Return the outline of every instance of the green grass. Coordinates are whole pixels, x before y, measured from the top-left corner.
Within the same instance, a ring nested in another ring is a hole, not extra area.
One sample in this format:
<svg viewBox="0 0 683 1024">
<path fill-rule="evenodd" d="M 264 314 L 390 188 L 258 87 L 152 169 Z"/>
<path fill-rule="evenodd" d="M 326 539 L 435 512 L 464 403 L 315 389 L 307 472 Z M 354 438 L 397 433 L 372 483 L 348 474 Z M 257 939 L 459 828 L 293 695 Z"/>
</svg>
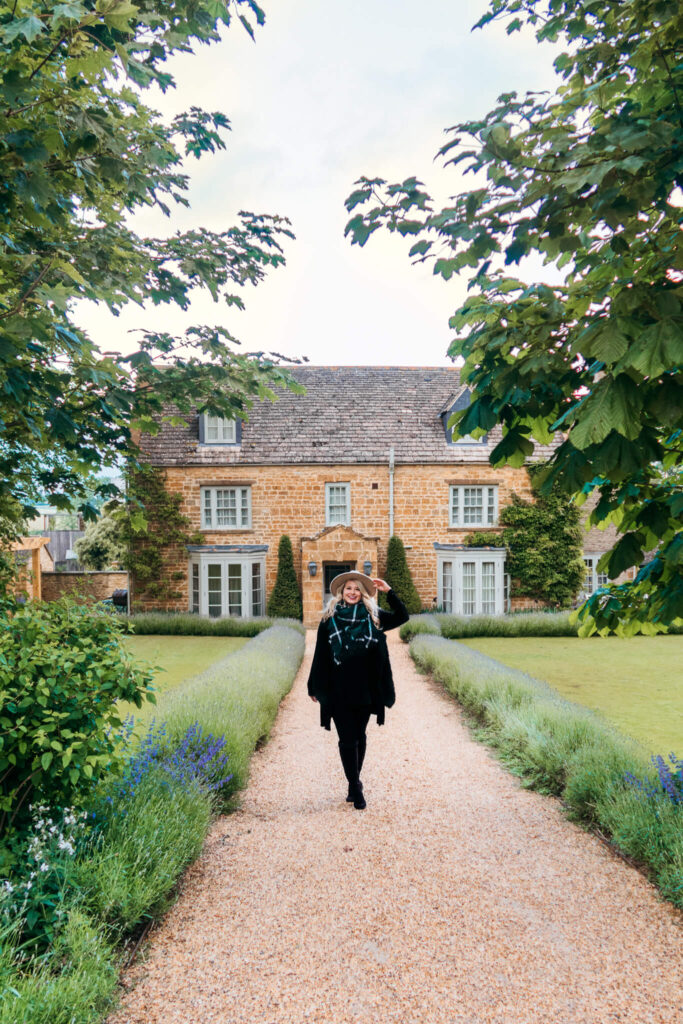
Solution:
<svg viewBox="0 0 683 1024">
<path fill-rule="evenodd" d="M 568 638 L 483 638 L 462 640 L 467 646 L 547 683 L 564 696 L 597 712 L 627 735 L 639 741 L 648 752 L 666 755 L 671 751 L 681 754 L 682 739 L 680 723 L 683 719 L 683 637 L 667 635 L 654 637 L 572 639 Z"/>
<path fill-rule="evenodd" d="M 247 643 L 247 638 L 210 636 L 143 635 L 124 637 L 124 644 L 136 659 L 161 670 L 155 674 L 154 684 L 158 705 L 144 703 L 140 710 L 133 704 L 121 704 L 122 715 L 132 714 L 138 719 L 148 719 L 159 715 L 164 695 L 189 679 L 203 672 L 216 662 L 237 651 Z"/>
</svg>

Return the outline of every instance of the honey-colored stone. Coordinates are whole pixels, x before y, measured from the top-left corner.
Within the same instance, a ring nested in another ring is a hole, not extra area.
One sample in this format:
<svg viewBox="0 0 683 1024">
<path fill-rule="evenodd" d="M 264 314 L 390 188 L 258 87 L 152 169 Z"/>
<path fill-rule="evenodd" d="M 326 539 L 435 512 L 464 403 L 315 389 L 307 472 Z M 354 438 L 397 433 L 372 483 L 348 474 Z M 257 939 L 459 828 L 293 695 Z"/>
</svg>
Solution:
<svg viewBox="0 0 683 1024">
<path fill-rule="evenodd" d="M 164 471 L 168 490 L 183 495 L 181 510 L 189 518 L 193 529 L 201 529 L 201 486 L 206 485 L 250 485 L 251 491 L 252 523 L 250 529 L 203 530 L 205 544 L 267 544 L 266 567 L 266 595 L 271 593 L 277 573 L 277 548 L 281 535 L 287 534 L 292 541 L 295 569 L 303 591 L 305 624 L 312 625 L 319 619 L 323 603 L 323 563 L 340 561 L 349 562 L 362 571 L 364 561 L 372 562 L 372 574 L 382 576 L 386 570 L 386 553 L 390 532 L 389 486 L 390 472 L 388 464 L 357 465 L 237 466 L 168 467 Z M 474 528 L 456 529 L 449 527 L 450 484 L 497 485 L 499 509 L 510 503 L 514 492 L 528 501 L 532 494 L 526 469 L 507 467 L 494 469 L 487 463 L 475 464 L 397 465 L 394 472 L 394 513 L 393 532 L 403 540 L 411 573 L 425 607 L 437 601 L 437 558 L 434 543 L 460 543 Z M 188 553 L 181 545 L 169 546 L 164 553 L 165 574 L 183 573 L 176 587 L 182 596 L 170 601 L 139 600 L 141 608 L 186 611 L 189 604 Z M 325 483 L 350 483 L 351 528 L 325 529 Z M 314 560 L 318 565 L 316 577 L 310 577 L 307 564 Z"/>
</svg>

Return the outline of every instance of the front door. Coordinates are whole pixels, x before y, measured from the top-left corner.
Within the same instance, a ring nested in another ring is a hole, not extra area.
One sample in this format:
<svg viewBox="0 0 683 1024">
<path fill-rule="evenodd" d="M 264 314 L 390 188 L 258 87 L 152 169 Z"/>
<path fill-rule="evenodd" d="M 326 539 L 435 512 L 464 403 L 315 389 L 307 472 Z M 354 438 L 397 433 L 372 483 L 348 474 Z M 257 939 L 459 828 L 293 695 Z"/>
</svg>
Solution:
<svg viewBox="0 0 683 1024">
<path fill-rule="evenodd" d="M 347 562 L 342 563 L 323 563 L 323 570 L 324 589 L 323 600 L 323 606 L 326 606 L 331 597 L 330 586 L 331 581 L 339 574 L 355 569 L 355 563 Z"/>
</svg>

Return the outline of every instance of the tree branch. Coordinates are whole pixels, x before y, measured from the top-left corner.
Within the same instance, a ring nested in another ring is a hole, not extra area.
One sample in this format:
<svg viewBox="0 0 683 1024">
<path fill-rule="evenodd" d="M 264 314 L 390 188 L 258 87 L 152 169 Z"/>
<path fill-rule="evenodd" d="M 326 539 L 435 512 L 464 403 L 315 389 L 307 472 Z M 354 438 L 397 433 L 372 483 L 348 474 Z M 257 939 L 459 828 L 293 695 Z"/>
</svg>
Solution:
<svg viewBox="0 0 683 1024">
<path fill-rule="evenodd" d="M 55 257 L 51 256 L 46 265 L 35 280 L 21 298 L 16 306 L 0 315 L 0 321 L 11 317 L 20 312 L 26 301 L 30 296 L 40 285 L 49 271 L 54 261 Z"/>
</svg>

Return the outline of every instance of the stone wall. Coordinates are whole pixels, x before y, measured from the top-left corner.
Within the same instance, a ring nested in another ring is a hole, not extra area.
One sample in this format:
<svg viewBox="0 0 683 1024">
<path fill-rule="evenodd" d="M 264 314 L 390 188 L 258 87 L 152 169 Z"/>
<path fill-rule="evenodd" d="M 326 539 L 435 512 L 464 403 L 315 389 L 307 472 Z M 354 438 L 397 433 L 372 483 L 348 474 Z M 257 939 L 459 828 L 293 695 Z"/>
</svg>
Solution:
<svg viewBox="0 0 683 1024">
<path fill-rule="evenodd" d="M 309 592 L 317 585 L 322 608 L 322 571 L 318 569 L 317 583 L 301 579 L 310 558 L 302 556 L 302 542 L 316 537 L 325 527 L 325 483 L 350 483 L 351 529 L 360 536 L 356 558 L 358 568 L 362 568 L 364 538 L 376 546 L 376 562 L 372 571 L 382 576 L 386 569 L 386 551 L 389 538 L 389 466 L 383 464 L 351 466 L 242 466 L 171 468 L 166 469 L 166 488 L 183 496 L 181 511 L 189 517 L 193 529 L 200 529 L 200 488 L 204 485 L 251 486 L 252 520 L 251 529 L 203 531 L 205 544 L 267 544 L 266 567 L 266 594 L 270 594 L 276 578 L 278 544 L 281 534 L 288 534 L 292 542 L 296 573 Z M 488 463 L 452 465 L 396 466 L 394 480 L 394 533 L 403 539 L 412 576 L 425 606 L 431 606 L 437 595 L 437 560 L 434 542 L 457 543 L 474 530 L 449 528 L 449 485 L 454 484 L 498 484 L 499 509 L 510 502 L 513 491 L 526 499 L 532 495 L 526 470 L 509 467 L 494 470 Z M 141 607 L 180 611 L 188 608 L 188 553 L 180 544 L 165 551 L 165 575 L 176 580 L 181 598 L 163 603 L 147 601 Z"/>
<path fill-rule="evenodd" d="M 126 589 L 128 585 L 128 577 L 126 572 L 118 571 L 84 571 L 80 572 L 42 572 L 42 598 L 47 601 L 56 600 L 63 596 L 71 595 L 87 597 L 90 601 L 98 601 L 111 597 L 114 591 L 118 589 Z"/>
</svg>

